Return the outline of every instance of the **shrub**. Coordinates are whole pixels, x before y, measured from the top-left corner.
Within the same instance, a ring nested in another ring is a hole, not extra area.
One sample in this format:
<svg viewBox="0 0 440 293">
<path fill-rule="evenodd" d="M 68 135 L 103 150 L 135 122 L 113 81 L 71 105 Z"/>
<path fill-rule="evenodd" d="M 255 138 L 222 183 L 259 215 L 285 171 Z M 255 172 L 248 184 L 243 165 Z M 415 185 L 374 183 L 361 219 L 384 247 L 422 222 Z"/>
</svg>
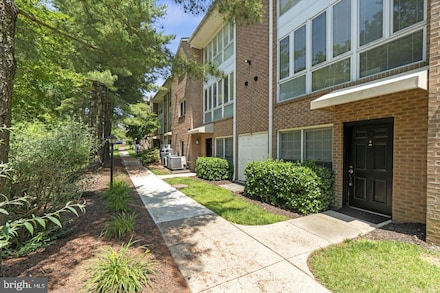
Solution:
<svg viewBox="0 0 440 293">
<path fill-rule="evenodd" d="M 121 239 L 126 235 L 133 232 L 135 223 L 136 215 L 133 213 L 129 213 L 121 212 L 123 213 L 116 214 L 108 224 L 107 228 L 103 231 L 103 235 L 108 238 L 116 238 Z"/>
<path fill-rule="evenodd" d="M 108 210 L 112 212 L 126 212 L 130 211 L 128 204 L 131 198 L 131 188 L 123 180 L 119 179 L 115 179 L 112 186 L 108 190 L 104 192 L 104 196 L 106 200 Z"/>
<path fill-rule="evenodd" d="M 159 149 L 155 148 L 152 148 L 142 151 L 140 161 L 141 159 L 142 164 L 144 164 L 144 165 L 158 162 L 160 159 L 160 153 Z"/>
<path fill-rule="evenodd" d="M 146 257 L 150 251 L 144 247 L 139 247 L 146 250 L 143 254 L 135 253 L 131 248 L 132 244 L 131 240 L 128 244 L 124 244 L 118 249 L 110 247 L 103 249 L 102 253 L 98 256 L 97 262 L 86 270 L 90 273 L 90 277 L 85 285 L 85 291 L 92 292 L 140 292 L 145 285 L 151 285 L 152 281 L 149 275 L 155 275 L 156 273 L 154 269 L 155 261 L 149 260 Z"/>
<path fill-rule="evenodd" d="M 245 193 L 250 196 L 271 204 L 276 206 L 287 207 L 303 214 L 318 212 L 328 209 L 333 202 L 333 184 L 334 180 L 333 171 L 315 165 L 311 163 L 304 165 L 296 163 L 272 160 L 268 160 L 263 162 L 252 162 L 247 165 L 245 169 Z"/>
<path fill-rule="evenodd" d="M 213 157 L 199 157 L 196 161 L 196 173 L 197 177 L 210 181 L 229 180 L 232 178 L 233 171 L 233 166 L 225 159 Z"/>
</svg>

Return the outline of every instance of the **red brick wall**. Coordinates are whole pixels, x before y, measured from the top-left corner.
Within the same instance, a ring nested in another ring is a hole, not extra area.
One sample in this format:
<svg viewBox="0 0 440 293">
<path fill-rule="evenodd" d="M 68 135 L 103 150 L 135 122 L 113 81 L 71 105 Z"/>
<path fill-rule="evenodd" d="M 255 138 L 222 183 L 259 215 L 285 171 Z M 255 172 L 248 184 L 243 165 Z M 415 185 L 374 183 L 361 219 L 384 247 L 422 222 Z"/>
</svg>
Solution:
<svg viewBox="0 0 440 293">
<path fill-rule="evenodd" d="M 268 0 L 263 1 L 265 12 L 262 23 L 248 26 L 237 26 L 236 33 L 236 104 L 237 134 L 241 134 L 253 132 L 267 131 L 268 127 L 268 120 L 269 78 L 268 74 L 269 68 L 269 27 L 268 6 Z M 251 65 L 243 61 L 246 60 L 251 60 Z M 257 76 L 257 81 L 253 80 Z M 247 87 L 244 82 L 248 82 Z"/>
<path fill-rule="evenodd" d="M 428 36 L 430 44 L 429 57 L 430 68 L 429 79 L 428 118 L 428 133 L 427 138 L 428 142 L 427 157 L 427 187 L 426 191 L 427 195 L 427 219 L 426 223 L 427 243 L 434 243 L 440 246 L 440 81 L 440 41 L 439 37 L 440 33 L 440 1 L 428 1 L 428 6 L 432 10 L 428 10 Z"/>
</svg>

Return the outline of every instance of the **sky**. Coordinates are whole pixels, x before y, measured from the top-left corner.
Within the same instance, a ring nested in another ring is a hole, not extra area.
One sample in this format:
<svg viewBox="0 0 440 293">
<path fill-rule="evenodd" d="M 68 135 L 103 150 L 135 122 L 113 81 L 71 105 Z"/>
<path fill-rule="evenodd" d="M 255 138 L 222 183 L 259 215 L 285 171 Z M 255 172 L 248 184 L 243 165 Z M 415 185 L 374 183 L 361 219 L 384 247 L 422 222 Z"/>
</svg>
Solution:
<svg viewBox="0 0 440 293">
<path fill-rule="evenodd" d="M 160 4 L 165 4 L 168 6 L 167 10 L 167 14 L 160 22 L 164 27 L 164 33 L 176 35 L 176 37 L 171 43 L 169 47 L 172 52 L 175 53 L 182 37 L 190 37 L 197 26 L 200 22 L 204 15 L 195 16 L 190 14 L 185 14 L 182 7 L 177 5 L 173 0 L 158 0 L 157 3 Z"/>
</svg>

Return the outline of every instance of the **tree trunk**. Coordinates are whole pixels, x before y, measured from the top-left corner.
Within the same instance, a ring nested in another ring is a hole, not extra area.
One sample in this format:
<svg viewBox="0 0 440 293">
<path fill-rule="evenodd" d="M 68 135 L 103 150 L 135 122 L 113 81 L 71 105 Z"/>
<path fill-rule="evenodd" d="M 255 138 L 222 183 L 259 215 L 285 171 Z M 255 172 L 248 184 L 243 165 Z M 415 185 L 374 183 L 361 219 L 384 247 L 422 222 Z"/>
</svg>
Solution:
<svg viewBox="0 0 440 293">
<path fill-rule="evenodd" d="M 15 39 L 16 21 L 18 13 L 18 9 L 13 1 L 7 0 L 0 0 L 0 129 L 5 128 L 10 128 L 11 124 L 11 111 L 13 87 L 13 82 L 16 69 L 15 54 Z M 9 146 L 9 140 L 10 134 L 9 130 L 3 129 L 0 133 L 0 162 L 4 163 L 8 162 Z M 1 186 L 5 185 L 0 183 L 0 191 L 1 193 Z"/>
</svg>

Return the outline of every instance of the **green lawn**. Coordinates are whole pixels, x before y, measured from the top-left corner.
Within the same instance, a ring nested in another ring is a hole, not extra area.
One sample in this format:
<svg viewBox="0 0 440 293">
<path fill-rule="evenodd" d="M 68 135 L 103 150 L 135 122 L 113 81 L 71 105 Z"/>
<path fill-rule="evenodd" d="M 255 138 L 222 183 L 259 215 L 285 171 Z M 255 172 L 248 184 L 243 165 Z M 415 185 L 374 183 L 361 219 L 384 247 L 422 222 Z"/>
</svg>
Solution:
<svg viewBox="0 0 440 293">
<path fill-rule="evenodd" d="M 333 292 L 360 292 L 364 293 L 373 292 L 440 292 L 440 253 L 433 252 L 413 244 L 391 241 L 352 240 L 314 252 L 310 259 L 310 268 L 316 278 L 326 287 Z"/>
<path fill-rule="evenodd" d="M 184 184 L 188 186 L 179 190 L 185 194 L 227 220 L 234 223 L 246 225 L 261 225 L 270 224 L 290 219 L 283 216 L 272 214 L 258 206 L 251 203 L 235 195 L 230 191 L 218 186 L 203 182 L 193 178 L 172 178 L 164 180 L 170 185 L 179 184 Z"/>
</svg>

